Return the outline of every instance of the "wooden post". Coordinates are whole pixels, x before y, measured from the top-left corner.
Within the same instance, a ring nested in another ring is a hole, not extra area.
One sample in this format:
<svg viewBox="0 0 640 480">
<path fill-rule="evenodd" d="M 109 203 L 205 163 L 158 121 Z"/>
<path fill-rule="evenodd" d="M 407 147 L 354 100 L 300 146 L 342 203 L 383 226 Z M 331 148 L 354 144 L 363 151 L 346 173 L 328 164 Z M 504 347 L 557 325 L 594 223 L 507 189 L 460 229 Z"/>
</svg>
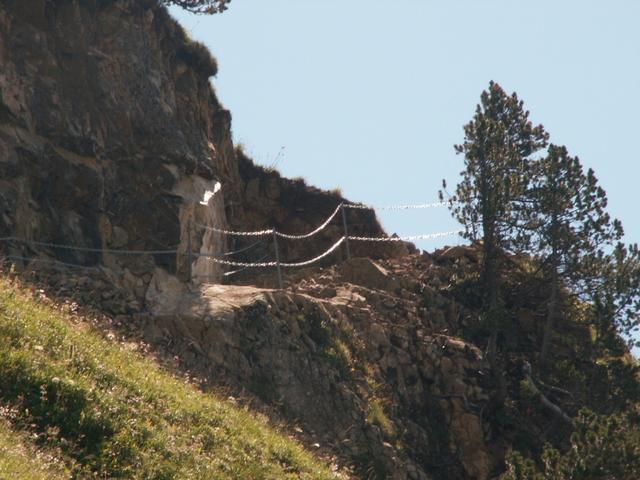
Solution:
<svg viewBox="0 0 640 480">
<path fill-rule="evenodd" d="M 273 229 L 273 234 L 274 248 L 276 261 L 278 281 L 279 289 L 282 290 L 283 288 L 283 284 L 281 268 L 280 261 L 278 245 L 277 238 L 277 234 L 275 229 Z"/>
<path fill-rule="evenodd" d="M 349 242 L 348 235 L 348 230 L 346 213 L 345 209 L 344 204 L 341 204 L 342 217 L 343 223 L 344 232 L 347 257 L 349 259 L 351 258 Z"/>
</svg>

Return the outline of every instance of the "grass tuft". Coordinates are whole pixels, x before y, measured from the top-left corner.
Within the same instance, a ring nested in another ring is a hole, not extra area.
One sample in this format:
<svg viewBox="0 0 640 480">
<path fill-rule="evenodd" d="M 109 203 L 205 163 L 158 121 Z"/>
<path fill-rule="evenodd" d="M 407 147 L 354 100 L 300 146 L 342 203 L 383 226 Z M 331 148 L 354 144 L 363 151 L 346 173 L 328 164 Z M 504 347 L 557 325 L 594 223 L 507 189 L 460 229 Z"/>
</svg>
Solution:
<svg viewBox="0 0 640 480">
<path fill-rule="evenodd" d="M 33 444 L 24 433 L 13 432 L 5 420 L 0 420 L 0 478 L 27 480 L 61 480 L 69 478 L 69 471 L 58 457 L 54 455 L 35 448 Z"/>
<path fill-rule="evenodd" d="M 396 431 L 393 423 L 386 414 L 382 401 L 378 398 L 372 397 L 369 401 L 367 416 L 367 421 L 370 423 L 378 426 L 386 439 L 392 439 L 396 437 Z"/>
</svg>

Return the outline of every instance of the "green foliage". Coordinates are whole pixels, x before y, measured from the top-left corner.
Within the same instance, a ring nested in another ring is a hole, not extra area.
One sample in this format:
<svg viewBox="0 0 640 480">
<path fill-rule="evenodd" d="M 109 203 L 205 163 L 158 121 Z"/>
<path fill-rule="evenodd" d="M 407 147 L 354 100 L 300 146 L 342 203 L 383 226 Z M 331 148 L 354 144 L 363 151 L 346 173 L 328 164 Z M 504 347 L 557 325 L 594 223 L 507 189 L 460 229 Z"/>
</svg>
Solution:
<svg viewBox="0 0 640 480">
<path fill-rule="evenodd" d="M 155 364 L 100 337 L 81 324 L 50 308 L 41 306 L 18 289 L 0 279 L 0 404 L 16 413 L 9 419 L 15 428 L 31 432 L 43 447 L 60 450 L 76 477 L 150 479 L 195 478 L 333 478 L 328 469 L 315 461 L 298 446 L 270 429 L 264 422 L 228 403 L 208 395 L 160 370 Z"/>
<path fill-rule="evenodd" d="M 452 214 L 465 227 L 465 237 L 475 241 L 482 239 L 483 250 L 481 283 L 485 291 L 484 309 L 492 334 L 488 356 L 494 357 L 496 338 L 504 312 L 500 294 L 500 277 L 502 269 L 501 251 L 519 247 L 528 236 L 520 234 L 522 226 L 530 223 L 533 212 L 526 198 L 530 181 L 531 168 L 530 162 L 537 152 L 547 145 L 548 136 L 541 124 L 534 127 L 528 118 L 529 114 L 515 93 L 509 96 L 497 83 L 491 82 L 487 91 L 483 91 L 473 119 L 464 128 L 464 143 L 455 147 L 457 153 L 464 154 L 465 169 L 453 195 L 449 197 Z"/>
<path fill-rule="evenodd" d="M 578 158 L 570 156 L 564 146 L 550 145 L 545 156 L 536 155 L 547 146 L 549 136 L 541 125 L 534 127 L 516 94 L 508 96 L 498 84 L 491 82 L 488 90 L 483 92 L 474 117 L 464 128 L 464 143 L 455 147 L 458 153 L 464 154 L 465 169 L 453 195 L 449 197 L 452 214 L 464 225 L 467 238 L 482 241 L 483 250 L 480 283 L 484 292 L 483 309 L 486 327 L 491 333 L 488 353 L 491 361 L 497 334 L 505 329 L 502 320 L 509 318 L 501 285 L 504 251 L 525 252 L 537 258 L 547 284 L 547 317 L 540 355 L 541 364 L 545 365 L 555 321 L 566 313 L 564 299 L 573 294 L 590 305 L 589 320 L 595 327 L 599 346 L 619 355 L 625 348 L 619 340 L 620 333 L 630 340 L 640 327 L 640 253 L 637 246 L 615 245 L 623 235 L 622 223 L 610 218 L 606 211 L 607 199 L 592 170 L 585 172 Z"/>
<path fill-rule="evenodd" d="M 494 428 L 517 432 L 512 439 L 517 447 L 536 455 L 536 463 L 515 452 L 508 459 L 507 479 L 632 479 L 640 470 L 640 438 L 637 412 L 621 413 L 639 403 L 640 389 L 637 363 L 629 361 L 628 346 L 620 337 L 629 338 L 640 328 L 640 248 L 619 242 L 623 234 L 622 224 L 607 214 L 607 197 L 591 169 L 585 172 L 578 158 L 570 156 L 565 146 L 547 145 L 548 137 L 542 126 L 533 127 L 516 94 L 509 96 L 493 81 L 482 95 L 473 120 L 464 127 L 464 142 L 455 149 L 465 156 L 465 166 L 454 194 L 448 197 L 453 216 L 464 225 L 467 238 L 482 243 L 479 285 L 484 297 L 469 302 L 480 319 L 472 332 L 489 339 L 487 352 L 491 373 L 484 386 L 492 391 L 492 405 L 483 413 Z M 547 313 L 539 364 L 547 382 L 528 379 L 507 386 L 507 372 L 513 377 L 513 356 L 533 354 L 539 329 L 530 327 L 526 337 L 510 327 L 520 311 L 529 312 L 532 319 Z M 524 415 L 545 418 L 535 409 L 540 403 L 549 410 L 571 416 L 582 406 L 588 406 L 599 414 L 583 411 L 575 421 L 576 426 L 567 449 L 572 421 L 567 421 L 564 432 L 556 423 L 543 432 L 530 424 L 519 427 L 516 421 Z M 449 292 L 465 303 L 467 289 L 473 290 L 473 281 L 456 281 Z M 564 453 L 548 446 L 542 455 L 542 437 Z M 496 354 L 498 337 L 504 342 L 503 355 Z M 520 253 L 530 260 L 523 266 Z M 544 360 L 553 358 L 551 366 Z"/>
<path fill-rule="evenodd" d="M 576 429 L 571 437 L 569 449 L 564 454 L 547 445 L 542 456 L 540 468 L 532 460 L 526 460 L 517 452 L 510 453 L 507 458 L 507 471 L 500 479 L 505 480 L 635 480 L 640 470 L 640 434 L 638 413 L 632 412 L 622 415 L 599 416 L 584 408 L 576 420 Z"/>
<path fill-rule="evenodd" d="M 369 399 L 367 415 L 367 421 L 378 426 L 386 439 L 390 440 L 396 437 L 396 431 L 394 425 L 385 412 L 384 406 L 382 402 L 379 398 L 373 397 Z"/>
<path fill-rule="evenodd" d="M 193 13 L 202 14 L 212 14 L 225 12 L 231 0 L 160 0 L 167 5 L 176 5 Z"/>
<path fill-rule="evenodd" d="M 451 198 L 453 215 L 465 226 L 467 239 L 481 240 L 495 247 L 508 247 L 513 232 L 530 214 L 523 202 L 529 184 L 530 160 L 540 149 L 546 147 L 548 135 L 541 125 L 533 126 L 528 118 L 529 114 L 514 92 L 510 97 L 497 83 L 491 82 L 487 91 L 482 92 L 481 102 L 477 107 L 473 120 L 464 127 L 465 136 L 463 144 L 455 146 L 457 153 L 464 154 L 465 169 L 461 172 L 462 178 Z"/>
<path fill-rule="evenodd" d="M 323 317 L 316 310 L 308 313 L 306 317 L 302 314 L 298 318 L 309 337 L 319 348 L 319 352 L 324 360 L 326 360 L 333 368 L 337 369 L 342 378 L 346 378 L 353 370 L 363 367 L 362 363 L 358 362 L 356 345 L 357 341 L 354 331 L 350 325 Z"/>
<path fill-rule="evenodd" d="M 528 191 L 536 210 L 535 236 L 537 241 L 534 246 L 536 254 L 548 258 L 553 267 L 569 276 L 579 268 L 578 261 L 605 245 L 610 245 L 622 235 L 622 228 L 620 222 L 611 220 L 605 209 L 607 205 L 606 193 L 598 184 L 594 173 L 591 169 L 585 174 L 578 158 L 570 156 L 564 146 L 553 145 L 549 146 L 547 155 L 535 163 L 535 178 Z"/>
<path fill-rule="evenodd" d="M 640 341 L 633 339 L 640 329 L 640 250 L 637 245 L 625 245 L 619 242 L 613 252 L 607 255 L 597 252 L 586 259 L 584 268 L 586 272 L 581 296 L 590 303 L 590 318 L 596 334 L 596 344 L 602 352 L 607 352 L 614 355 L 620 355 L 624 349 L 621 345 L 618 335 L 619 332 L 628 339 L 628 347 L 640 345 Z"/>
<path fill-rule="evenodd" d="M 551 144 L 548 149 L 548 155 L 534 163 L 535 174 L 532 183 L 528 189 L 530 199 L 535 211 L 536 219 L 529 233 L 535 238 L 534 253 L 542 258 L 549 274 L 550 290 L 548 305 L 548 315 L 541 352 L 541 362 L 545 361 L 549 347 L 551 331 L 560 307 L 559 295 L 562 286 L 577 286 L 584 282 L 584 259 L 598 255 L 606 245 L 611 245 L 622 236 L 622 228 L 620 222 L 611 220 L 605 209 L 607 205 L 607 198 L 603 189 L 598 186 L 594 172 L 590 170 L 585 174 L 578 158 L 570 156 L 565 147 Z"/>
</svg>

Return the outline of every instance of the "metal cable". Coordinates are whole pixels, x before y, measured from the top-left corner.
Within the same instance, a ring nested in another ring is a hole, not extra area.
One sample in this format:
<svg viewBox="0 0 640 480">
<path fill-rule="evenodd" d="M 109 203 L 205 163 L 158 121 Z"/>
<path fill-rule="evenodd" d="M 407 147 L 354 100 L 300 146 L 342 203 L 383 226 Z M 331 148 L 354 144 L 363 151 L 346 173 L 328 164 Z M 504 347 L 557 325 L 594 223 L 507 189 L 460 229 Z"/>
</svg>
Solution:
<svg viewBox="0 0 640 480">
<path fill-rule="evenodd" d="M 212 254 L 206 253 L 192 252 L 192 256 L 198 258 L 198 257 L 211 258 L 219 258 L 226 257 L 234 255 L 245 252 L 259 245 L 265 243 L 261 240 L 248 246 L 235 251 L 227 252 L 219 254 Z"/>
<path fill-rule="evenodd" d="M 21 260 L 29 262 L 34 262 L 47 263 L 54 264 L 83 269 L 90 270 L 100 271 L 99 267 L 84 266 L 82 265 L 70 263 L 52 259 L 46 259 L 35 257 L 27 257 L 12 255 L 8 255 L 4 256 L 0 256 L 0 260 L 9 259 L 17 260 Z"/>
<path fill-rule="evenodd" d="M 157 250 L 153 251 L 145 250 L 121 250 L 103 249 L 87 247 L 81 247 L 44 242 L 28 240 L 15 237 L 2 237 L 0 241 L 14 241 L 26 244 L 46 247 L 63 249 L 79 251 L 100 253 L 123 254 L 129 255 L 142 254 L 173 254 L 177 253 L 177 250 Z"/>
</svg>

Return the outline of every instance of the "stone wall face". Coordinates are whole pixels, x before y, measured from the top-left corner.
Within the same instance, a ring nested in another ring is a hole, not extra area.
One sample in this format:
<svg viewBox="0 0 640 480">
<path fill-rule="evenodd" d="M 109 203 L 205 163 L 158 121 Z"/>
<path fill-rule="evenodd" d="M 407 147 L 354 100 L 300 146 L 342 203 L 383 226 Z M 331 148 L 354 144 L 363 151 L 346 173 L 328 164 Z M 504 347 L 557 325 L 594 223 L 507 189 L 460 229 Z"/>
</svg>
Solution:
<svg viewBox="0 0 640 480">
<path fill-rule="evenodd" d="M 184 52 L 191 48 L 184 34 L 164 10 L 150 1 L 84 1 L 8 0 L 0 8 L 0 216 L 0 235 L 98 249 L 97 253 L 32 247 L 17 243 L 2 246 L 3 251 L 20 256 L 45 255 L 72 263 L 106 266 L 144 278 L 159 267 L 184 279 L 186 272 L 186 255 L 114 256 L 98 251 L 102 249 L 186 250 L 187 221 L 226 226 L 223 193 L 237 182 L 238 174 L 230 133 L 230 114 L 221 106 L 209 84 L 208 74 Z M 205 237 L 204 231 L 194 231 L 194 249 L 213 253 L 224 248 L 224 239 Z M 206 191 L 212 191 L 218 181 L 225 187 L 206 205 L 199 204 Z M 219 268 L 202 267 L 211 278 L 219 278 Z"/>
</svg>

